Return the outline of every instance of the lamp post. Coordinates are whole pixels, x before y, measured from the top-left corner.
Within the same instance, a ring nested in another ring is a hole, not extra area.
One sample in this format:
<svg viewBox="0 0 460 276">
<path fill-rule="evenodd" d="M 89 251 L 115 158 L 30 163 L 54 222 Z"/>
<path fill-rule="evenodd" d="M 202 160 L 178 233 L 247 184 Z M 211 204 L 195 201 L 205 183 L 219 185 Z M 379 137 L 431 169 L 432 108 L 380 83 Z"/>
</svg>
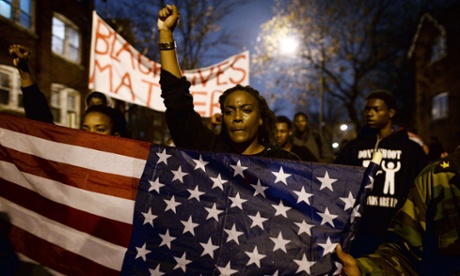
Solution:
<svg viewBox="0 0 460 276">
<path fill-rule="evenodd" d="M 321 58 L 321 62 L 320 76 L 319 98 L 320 103 L 319 114 L 319 133 L 322 134 L 323 130 L 324 103 L 323 97 L 324 91 L 324 77 L 323 72 L 324 60 L 325 59 Z"/>
<path fill-rule="evenodd" d="M 319 98 L 320 103 L 319 118 L 319 133 L 323 135 L 324 110 L 324 88 L 325 82 L 324 78 L 325 60 L 325 52 L 323 43 L 323 39 L 321 39 L 320 42 L 320 77 Z"/>
<path fill-rule="evenodd" d="M 318 130 L 320 134 L 323 134 L 324 114 L 324 92 L 325 80 L 324 76 L 325 60 L 325 52 L 323 42 L 321 38 L 320 45 L 320 50 L 318 54 L 320 59 L 319 66 L 320 71 L 319 78 L 320 83 L 319 88 L 319 96 L 318 94 L 319 102 L 319 125 Z M 299 42 L 296 36 L 292 34 L 286 34 L 279 37 L 279 51 L 282 56 L 292 56 L 298 51 Z"/>
</svg>

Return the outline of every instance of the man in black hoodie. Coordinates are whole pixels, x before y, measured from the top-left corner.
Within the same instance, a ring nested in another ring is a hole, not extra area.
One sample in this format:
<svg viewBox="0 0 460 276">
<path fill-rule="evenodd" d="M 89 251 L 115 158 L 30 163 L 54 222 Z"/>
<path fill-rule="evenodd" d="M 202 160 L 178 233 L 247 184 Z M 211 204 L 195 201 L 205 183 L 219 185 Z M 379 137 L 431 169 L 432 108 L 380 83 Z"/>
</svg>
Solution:
<svg viewBox="0 0 460 276">
<path fill-rule="evenodd" d="M 428 163 L 428 158 L 419 145 L 410 139 L 406 131 L 402 129 L 395 131 L 392 125 L 392 120 L 396 112 L 396 100 L 392 93 L 384 90 L 376 90 L 367 95 L 364 113 L 367 123 L 360 132 L 355 140 L 351 141 L 340 151 L 334 163 L 367 167 L 374 151 L 380 151 L 383 156 L 381 164 L 381 169 L 377 174 L 372 191 L 368 198 L 355 240 L 353 241 L 350 254 L 356 258 L 374 252 L 385 239 L 386 232 L 393 217 L 403 204 L 414 179 L 418 174 Z"/>
</svg>

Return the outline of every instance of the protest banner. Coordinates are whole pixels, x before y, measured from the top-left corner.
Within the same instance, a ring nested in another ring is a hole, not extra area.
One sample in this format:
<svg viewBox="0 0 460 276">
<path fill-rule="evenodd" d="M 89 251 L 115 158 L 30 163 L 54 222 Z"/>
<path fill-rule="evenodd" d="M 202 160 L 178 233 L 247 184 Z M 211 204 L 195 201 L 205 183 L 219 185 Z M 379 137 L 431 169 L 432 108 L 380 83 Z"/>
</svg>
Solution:
<svg viewBox="0 0 460 276">
<path fill-rule="evenodd" d="M 153 109 L 161 112 L 165 111 L 159 82 L 161 66 L 160 64 L 145 57 L 131 45 L 94 12 L 91 48 L 90 68 L 89 89 L 104 93 L 113 98 Z M 184 75 L 192 84 L 190 91 L 194 98 L 195 109 L 202 117 L 209 117 L 220 110 L 218 99 L 222 92 L 236 84 L 249 85 L 249 51 L 244 51 L 216 64 L 207 67 L 184 71 Z"/>
</svg>

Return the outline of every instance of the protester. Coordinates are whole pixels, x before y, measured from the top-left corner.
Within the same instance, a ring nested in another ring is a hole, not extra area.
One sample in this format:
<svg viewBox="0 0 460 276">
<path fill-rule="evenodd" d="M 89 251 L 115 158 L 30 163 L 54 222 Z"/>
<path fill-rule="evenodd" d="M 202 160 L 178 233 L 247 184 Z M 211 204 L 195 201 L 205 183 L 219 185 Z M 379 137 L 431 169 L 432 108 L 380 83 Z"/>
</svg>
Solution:
<svg viewBox="0 0 460 276">
<path fill-rule="evenodd" d="M 308 117 L 304 112 L 300 112 L 295 114 L 294 119 L 294 129 L 293 144 L 295 145 L 302 146 L 308 148 L 315 157 L 319 162 L 328 163 L 333 162 L 333 155 L 332 150 L 329 144 L 323 136 L 309 127 Z"/>
<path fill-rule="evenodd" d="M 161 71 L 160 82 L 166 110 L 166 119 L 171 135 L 177 147 L 189 148 L 199 150 L 222 152 L 232 152 L 240 154 L 300 160 L 297 156 L 276 146 L 275 141 L 275 115 L 269 108 L 267 103 L 258 91 L 249 86 L 237 85 L 227 90 L 220 96 L 219 101 L 222 112 L 222 130 L 220 134 L 216 134 L 203 124 L 201 116 L 194 109 L 193 98 L 189 91 L 190 84 L 182 74 L 177 59 L 176 46 L 173 35 L 174 29 L 178 23 L 180 16 L 176 6 L 169 5 L 160 10 L 158 19 L 159 43 L 161 62 Z"/>
<path fill-rule="evenodd" d="M 299 156 L 301 160 L 311 162 L 319 162 L 316 158 L 310 151 L 308 148 L 296 145 L 292 143 L 293 136 L 292 123 L 286 116 L 277 116 L 277 120 L 276 125 L 277 129 L 276 136 L 276 141 L 278 146 L 283 149 L 291 152 Z"/>
<path fill-rule="evenodd" d="M 92 91 L 94 92 L 89 93 L 85 100 L 87 107 L 87 108 L 93 105 L 103 105 L 110 106 L 109 102 L 109 98 L 104 94 L 100 92 L 96 91 Z"/>
<path fill-rule="evenodd" d="M 424 152 L 428 155 L 429 151 L 429 149 L 428 145 L 426 145 L 422 138 L 414 132 L 407 130 L 407 131 L 409 138 L 421 146 Z"/>
<path fill-rule="evenodd" d="M 115 109 L 105 105 L 97 104 L 89 107 L 85 112 L 81 126 L 81 130 L 103 134 L 128 138 L 132 137 L 126 126 L 126 121 L 122 113 Z"/>
<path fill-rule="evenodd" d="M 460 146 L 456 152 L 430 164 L 418 175 L 405 203 L 396 215 L 388 231 L 388 239 L 374 253 L 355 260 L 352 256 L 343 252 L 339 245 L 336 251 L 338 256 L 344 265 L 342 275 L 354 276 L 367 275 L 460 275 Z"/>
<path fill-rule="evenodd" d="M 432 136 L 430 142 L 428 146 L 429 150 L 428 151 L 428 157 L 430 161 L 433 161 L 443 157 L 447 156 L 447 152 L 445 151 L 444 147 L 440 141 L 439 140 L 437 136 Z"/>
<path fill-rule="evenodd" d="M 19 72 L 21 80 L 21 89 L 23 93 L 23 104 L 25 112 L 27 118 L 47 123 L 54 124 L 54 118 L 50 110 L 46 97 L 40 90 L 28 65 L 31 55 L 31 51 L 26 47 L 14 44 L 9 47 L 9 52 L 13 59 L 13 63 L 17 68 Z M 131 137 L 129 130 L 127 129 L 126 120 L 121 112 L 110 107 L 103 105 L 99 106 L 95 105 L 90 107 L 85 113 L 82 120 L 81 129 L 87 131 L 129 138 Z"/>
<path fill-rule="evenodd" d="M 393 132 L 392 120 L 396 112 L 396 100 L 392 93 L 382 90 L 376 90 L 367 95 L 365 106 L 365 115 L 367 123 L 360 132 L 357 138 L 347 143 L 337 156 L 335 163 L 342 164 L 367 167 L 374 151 L 380 151 L 384 155 L 381 164 L 381 170 L 377 173 L 372 190 L 367 200 L 358 231 L 351 247 L 350 254 L 357 257 L 373 252 L 384 240 L 386 231 L 394 215 L 404 202 L 414 179 L 417 175 L 428 163 L 427 157 L 420 146 L 409 138 L 406 130 L 402 129 Z"/>
<path fill-rule="evenodd" d="M 13 63 L 18 70 L 21 81 L 21 87 L 23 94 L 23 103 L 26 117 L 28 118 L 47 123 L 54 124 L 53 116 L 48 105 L 47 99 L 39 90 L 28 64 L 31 56 L 31 50 L 21 45 L 11 45 L 9 48 L 9 53 L 13 58 Z"/>
</svg>

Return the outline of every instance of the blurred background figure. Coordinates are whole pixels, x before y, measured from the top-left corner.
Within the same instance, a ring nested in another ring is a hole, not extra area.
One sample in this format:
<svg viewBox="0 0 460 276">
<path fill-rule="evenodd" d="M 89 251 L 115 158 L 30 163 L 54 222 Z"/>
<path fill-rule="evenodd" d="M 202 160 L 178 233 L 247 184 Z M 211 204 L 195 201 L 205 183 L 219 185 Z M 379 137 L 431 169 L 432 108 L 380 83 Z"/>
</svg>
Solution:
<svg viewBox="0 0 460 276">
<path fill-rule="evenodd" d="M 319 162 L 325 163 L 329 163 L 333 161 L 333 155 L 332 150 L 329 144 L 323 136 L 319 133 L 309 127 L 308 116 L 302 112 L 297 112 L 294 117 L 294 127 L 293 144 L 296 145 L 306 147 L 315 157 Z"/>
<path fill-rule="evenodd" d="M 446 152 L 444 147 L 440 141 L 439 141 L 437 136 L 432 136 L 430 142 L 428 146 L 429 150 L 428 155 L 429 160 L 432 161 L 436 160 L 443 157 L 447 156 L 448 153 Z"/>
<path fill-rule="evenodd" d="M 277 116 L 276 128 L 277 126 L 276 139 L 277 145 L 283 149 L 291 152 L 299 156 L 302 161 L 318 162 L 318 160 L 311 152 L 308 148 L 301 146 L 295 145 L 292 143 L 293 137 L 293 129 L 292 122 L 285 116 Z"/>
<path fill-rule="evenodd" d="M 425 153 L 426 154 L 428 155 L 429 149 L 428 145 L 426 144 L 420 136 L 416 134 L 415 130 L 412 129 L 414 128 L 402 127 L 398 128 L 401 129 L 406 129 L 408 135 L 410 139 L 420 145 Z"/>
<path fill-rule="evenodd" d="M 86 102 L 87 108 L 93 105 L 103 105 L 110 106 L 111 104 L 110 98 L 108 97 L 104 94 L 100 92 L 96 91 L 89 93 L 88 96 L 86 98 Z"/>
</svg>

